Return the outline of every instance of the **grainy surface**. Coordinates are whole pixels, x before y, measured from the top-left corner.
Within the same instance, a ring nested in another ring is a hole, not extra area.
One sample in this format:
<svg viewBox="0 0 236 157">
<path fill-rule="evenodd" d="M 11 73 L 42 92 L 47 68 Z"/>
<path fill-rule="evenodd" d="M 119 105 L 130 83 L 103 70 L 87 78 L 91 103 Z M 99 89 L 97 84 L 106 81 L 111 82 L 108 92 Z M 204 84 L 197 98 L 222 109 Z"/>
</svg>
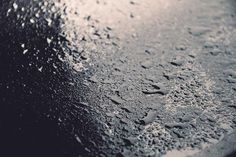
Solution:
<svg viewBox="0 0 236 157">
<path fill-rule="evenodd" d="M 117 1 L 101 0 L 50 0 L 46 1 L 22 0 L 1 0 L 0 5 L 0 93 L 1 98 L 0 121 L 1 152 L 5 157 L 20 156 L 70 157 L 79 156 L 158 156 L 170 157 L 174 156 L 213 155 L 219 151 L 221 155 L 225 156 L 235 151 L 235 147 L 226 147 L 236 140 L 232 133 L 236 126 L 236 46 L 236 2 L 232 0 L 122 0 Z M 223 144 L 225 149 L 216 149 Z M 230 137 L 231 142 L 226 140 Z"/>
</svg>

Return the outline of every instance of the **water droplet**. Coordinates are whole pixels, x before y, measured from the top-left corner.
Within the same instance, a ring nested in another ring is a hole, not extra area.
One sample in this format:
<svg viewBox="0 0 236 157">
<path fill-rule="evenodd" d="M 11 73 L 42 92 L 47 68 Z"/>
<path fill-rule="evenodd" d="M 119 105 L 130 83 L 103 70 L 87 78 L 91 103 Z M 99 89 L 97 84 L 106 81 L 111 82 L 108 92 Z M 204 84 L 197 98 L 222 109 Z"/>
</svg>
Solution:
<svg viewBox="0 0 236 157">
<path fill-rule="evenodd" d="M 47 43 L 49 44 L 53 41 L 51 39 L 47 38 Z"/>
<path fill-rule="evenodd" d="M 17 14 L 17 19 L 21 18 L 20 17 L 20 14 Z"/>
<path fill-rule="evenodd" d="M 18 9 L 18 5 L 15 3 L 13 3 L 13 7 L 16 11 Z"/>
<path fill-rule="evenodd" d="M 58 59 L 63 62 L 65 61 L 60 54 L 59 56 L 58 54 Z"/>
<path fill-rule="evenodd" d="M 52 24 L 52 20 L 49 18 L 45 20 L 48 22 L 48 26 L 51 26 Z"/>
<path fill-rule="evenodd" d="M 30 19 L 31 24 L 32 23 L 35 23 L 35 20 L 34 19 Z"/>
<path fill-rule="evenodd" d="M 9 14 L 11 11 L 11 9 L 8 9 L 7 14 L 8 17 L 9 15 Z"/>
<path fill-rule="evenodd" d="M 40 17 L 39 13 L 36 13 L 35 15 L 38 19 Z"/>
<path fill-rule="evenodd" d="M 58 121 L 61 122 L 62 122 L 61 118 L 58 118 Z"/>
<path fill-rule="evenodd" d="M 78 143 L 82 143 L 81 139 L 77 136 L 79 135 L 75 135 L 75 137 Z"/>
<path fill-rule="evenodd" d="M 40 67 L 38 70 L 41 72 L 42 72 L 43 68 L 44 67 Z"/>
<path fill-rule="evenodd" d="M 57 68 L 57 67 L 53 62 L 53 66 L 56 70 Z"/>
<path fill-rule="evenodd" d="M 28 51 L 28 49 L 25 49 L 23 52 L 23 54 L 26 54 Z"/>
</svg>

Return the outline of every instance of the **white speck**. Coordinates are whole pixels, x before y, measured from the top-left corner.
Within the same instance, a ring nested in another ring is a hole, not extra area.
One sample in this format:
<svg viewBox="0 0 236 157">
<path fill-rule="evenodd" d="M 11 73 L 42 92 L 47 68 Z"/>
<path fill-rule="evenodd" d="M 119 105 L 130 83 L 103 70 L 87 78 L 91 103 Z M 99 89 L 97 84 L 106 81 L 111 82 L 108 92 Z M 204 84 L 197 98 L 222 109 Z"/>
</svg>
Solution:
<svg viewBox="0 0 236 157">
<path fill-rule="evenodd" d="M 17 19 L 21 18 L 20 17 L 20 14 L 17 14 Z"/>
<path fill-rule="evenodd" d="M 112 130 L 110 129 L 108 130 L 109 134 L 112 134 Z"/>
<path fill-rule="evenodd" d="M 76 85 L 75 84 L 71 82 L 67 83 L 72 86 Z"/>
<path fill-rule="evenodd" d="M 63 62 L 65 61 L 60 54 L 59 56 L 58 54 L 58 59 Z"/>
<path fill-rule="evenodd" d="M 36 13 L 35 15 L 38 19 L 40 17 L 39 13 Z"/>
<path fill-rule="evenodd" d="M 15 3 L 13 3 L 13 7 L 16 11 L 18 9 L 18 5 Z"/>
<path fill-rule="evenodd" d="M 38 69 L 41 73 L 43 68 L 43 67 L 41 67 Z"/>
<path fill-rule="evenodd" d="M 25 44 L 21 44 L 21 47 L 24 48 L 25 48 Z"/>
<path fill-rule="evenodd" d="M 31 24 L 32 23 L 35 23 L 35 20 L 34 19 L 30 19 Z"/>
<path fill-rule="evenodd" d="M 28 49 L 25 49 L 23 52 L 23 54 L 26 54 L 28 51 Z"/>
<path fill-rule="evenodd" d="M 56 12 L 56 9 L 54 5 L 51 9 L 51 10 L 53 13 Z"/>
<path fill-rule="evenodd" d="M 21 11 L 24 12 L 25 10 L 24 6 L 23 8 L 22 6 Z"/>
<path fill-rule="evenodd" d="M 53 62 L 53 66 L 56 70 L 57 68 L 57 67 Z"/>
<path fill-rule="evenodd" d="M 51 26 L 52 24 L 52 20 L 50 18 L 45 20 L 48 22 L 48 26 Z"/>
<path fill-rule="evenodd" d="M 9 14 L 11 11 L 11 9 L 8 9 L 7 14 L 8 17 L 9 15 Z"/>
<path fill-rule="evenodd" d="M 22 27 L 26 26 L 25 25 L 25 23 L 22 23 Z"/>
<path fill-rule="evenodd" d="M 53 41 L 51 39 L 47 38 L 47 43 L 49 44 Z"/>
<path fill-rule="evenodd" d="M 48 2 L 44 2 L 44 6 L 47 6 L 48 4 Z"/>
<path fill-rule="evenodd" d="M 82 143 L 81 139 L 76 135 L 75 137 L 78 143 Z"/>
</svg>

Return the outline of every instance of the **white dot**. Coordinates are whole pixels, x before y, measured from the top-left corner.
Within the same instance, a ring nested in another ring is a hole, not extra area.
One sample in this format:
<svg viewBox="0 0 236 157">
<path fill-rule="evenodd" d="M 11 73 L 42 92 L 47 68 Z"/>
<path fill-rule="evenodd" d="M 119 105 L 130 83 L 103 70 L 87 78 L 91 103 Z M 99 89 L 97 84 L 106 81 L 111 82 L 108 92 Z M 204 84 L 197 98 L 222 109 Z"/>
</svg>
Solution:
<svg viewBox="0 0 236 157">
<path fill-rule="evenodd" d="M 30 19 L 31 24 L 32 23 L 35 23 L 35 20 L 34 19 Z"/>
<path fill-rule="evenodd" d="M 16 11 L 18 9 L 18 5 L 15 3 L 13 3 L 13 7 Z"/>
<path fill-rule="evenodd" d="M 41 72 L 42 72 L 43 68 L 44 67 L 40 67 L 38 70 Z"/>
<path fill-rule="evenodd" d="M 28 49 L 25 49 L 23 52 L 23 54 L 26 54 L 28 51 Z"/>
</svg>

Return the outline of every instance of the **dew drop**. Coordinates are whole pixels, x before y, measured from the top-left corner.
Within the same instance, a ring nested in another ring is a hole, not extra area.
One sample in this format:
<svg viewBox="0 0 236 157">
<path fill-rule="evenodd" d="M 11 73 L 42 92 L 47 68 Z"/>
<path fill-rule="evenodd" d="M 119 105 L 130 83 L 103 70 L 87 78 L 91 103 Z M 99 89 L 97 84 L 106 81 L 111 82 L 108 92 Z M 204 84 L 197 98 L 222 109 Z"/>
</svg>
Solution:
<svg viewBox="0 0 236 157">
<path fill-rule="evenodd" d="M 30 19 L 31 24 L 32 23 L 35 23 L 35 20 L 34 19 Z"/>
<path fill-rule="evenodd" d="M 28 51 L 28 49 L 25 49 L 23 52 L 23 54 L 26 54 Z"/>
<path fill-rule="evenodd" d="M 18 9 L 18 5 L 15 3 L 13 3 L 13 7 L 16 11 Z"/>
<path fill-rule="evenodd" d="M 47 43 L 49 44 L 53 41 L 51 39 L 47 38 Z"/>
<path fill-rule="evenodd" d="M 38 70 L 41 72 L 42 72 L 43 68 L 44 67 L 40 67 Z"/>
</svg>

